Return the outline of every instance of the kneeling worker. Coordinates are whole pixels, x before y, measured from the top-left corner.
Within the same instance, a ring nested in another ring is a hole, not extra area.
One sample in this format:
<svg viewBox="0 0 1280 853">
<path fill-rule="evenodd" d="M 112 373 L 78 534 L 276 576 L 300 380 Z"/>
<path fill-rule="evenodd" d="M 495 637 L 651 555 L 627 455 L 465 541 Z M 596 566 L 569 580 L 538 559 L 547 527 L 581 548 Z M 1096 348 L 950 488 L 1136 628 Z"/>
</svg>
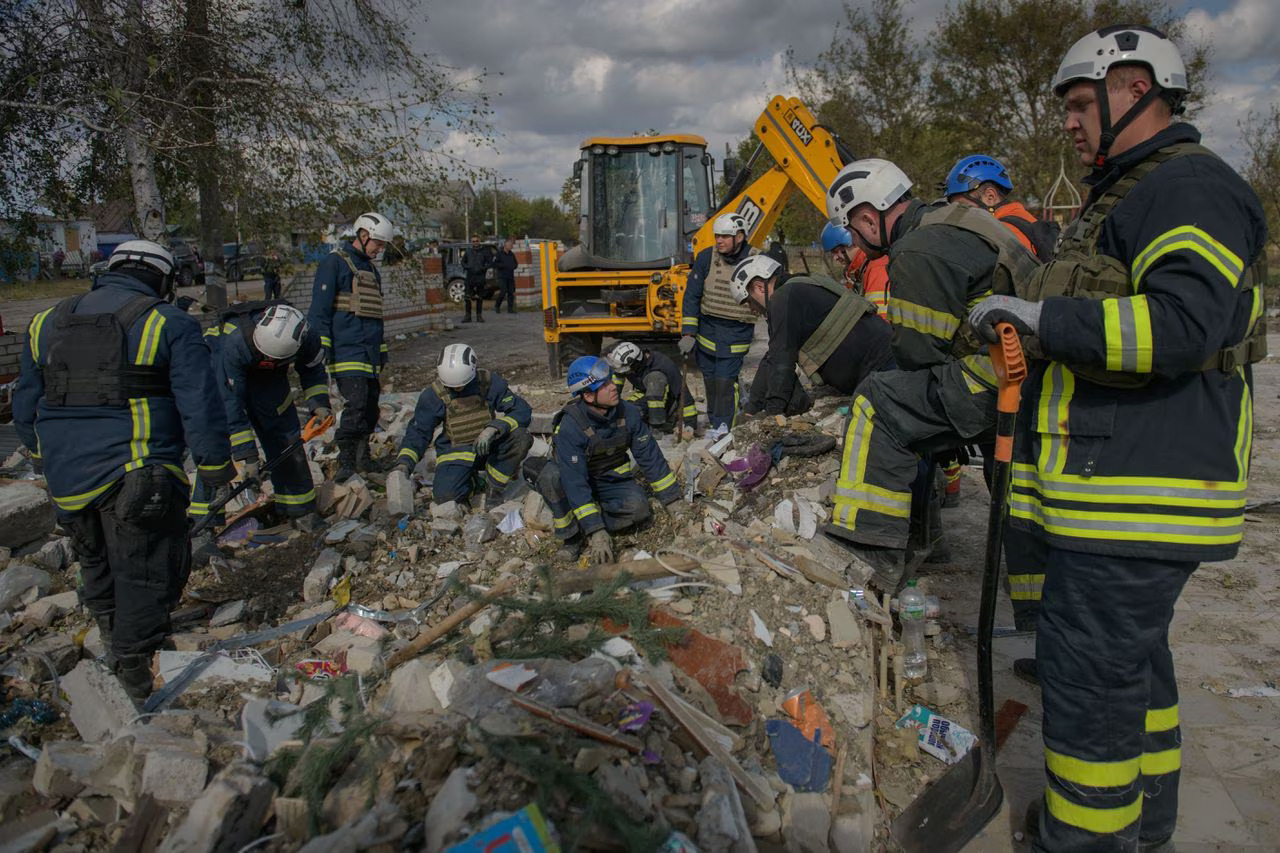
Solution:
<svg viewBox="0 0 1280 853">
<path fill-rule="evenodd" d="M 436 464 L 432 499 L 436 504 L 452 501 L 469 504 L 470 495 L 484 483 L 487 505 L 495 505 L 533 444 L 528 428 L 532 414 L 529 404 L 512 390 L 499 374 L 478 368 L 475 350 L 467 344 L 446 345 L 437 367 L 437 379 L 421 393 L 397 457 L 397 468 L 408 474 L 416 467 L 438 427 L 442 428 L 435 440 Z"/>
<path fill-rule="evenodd" d="M 756 373 L 746 410 L 771 414 L 799 414 L 812 403 L 796 375 L 797 366 L 816 383 L 825 383 L 850 396 L 871 371 L 893 368 L 890 325 L 877 318 L 873 303 L 825 277 L 786 274 L 775 260 L 759 254 L 740 262 L 731 274 L 730 287 L 735 298 L 754 313 L 768 318 L 769 348 Z"/>
<path fill-rule="evenodd" d="M 604 357 L 619 380 L 629 380 L 645 401 L 644 414 L 647 425 L 656 430 L 671 431 L 677 427 L 683 414 L 685 428 L 692 430 L 696 428 L 697 413 L 692 395 L 684 385 L 679 368 L 670 358 L 660 352 L 644 349 L 632 342 L 622 341 L 614 346 Z"/>
<path fill-rule="evenodd" d="M 575 559 L 585 538 L 593 564 L 614 561 L 611 533 L 629 529 L 648 520 L 651 515 L 646 491 L 634 476 L 637 463 L 655 495 L 673 515 L 683 515 L 686 507 L 682 501 L 678 484 L 637 406 L 621 399 L 607 362 L 601 358 L 583 355 L 570 365 L 566 381 L 574 399 L 556 415 L 552 460 L 543 468 L 536 485 L 553 513 L 556 535 L 564 543 L 557 557 Z"/>
</svg>

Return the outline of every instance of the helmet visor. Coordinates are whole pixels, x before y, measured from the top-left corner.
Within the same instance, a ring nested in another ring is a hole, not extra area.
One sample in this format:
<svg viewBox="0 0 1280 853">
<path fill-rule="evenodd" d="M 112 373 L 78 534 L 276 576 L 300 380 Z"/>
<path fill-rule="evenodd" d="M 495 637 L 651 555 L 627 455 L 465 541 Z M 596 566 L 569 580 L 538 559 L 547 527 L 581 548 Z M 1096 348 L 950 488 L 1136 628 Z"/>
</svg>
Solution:
<svg viewBox="0 0 1280 853">
<path fill-rule="evenodd" d="M 586 376 L 569 386 L 569 392 L 576 394 L 586 390 L 595 390 L 611 377 L 612 371 L 605 359 L 600 359 L 591 367 Z"/>
</svg>

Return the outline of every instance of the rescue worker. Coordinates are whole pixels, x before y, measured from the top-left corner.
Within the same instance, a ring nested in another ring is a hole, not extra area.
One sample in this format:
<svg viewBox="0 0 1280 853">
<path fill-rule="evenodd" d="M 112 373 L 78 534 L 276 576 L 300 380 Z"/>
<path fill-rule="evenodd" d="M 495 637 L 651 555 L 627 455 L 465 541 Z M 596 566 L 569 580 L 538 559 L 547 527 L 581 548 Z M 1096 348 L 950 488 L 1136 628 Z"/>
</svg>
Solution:
<svg viewBox="0 0 1280 853">
<path fill-rule="evenodd" d="M 439 357 L 436 380 L 421 393 L 398 454 L 396 467 L 408 474 L 415 469 L 439 427 L 439 435 L 435 437 L 436 465 L 433 483 L 433 501 L 438 504 L 453 501 L 469 506 L 471 493 L 484 487 L 486 506 L 495 506 L 533 444 L 528 428 L 533 414 L 530 406 L 498 373 L 478 368 L 478 359 L 472 346 L 459 343 L 446 346 Z"/>
<path fill-rule="evenodd" d="M 909 544 L 911 566 L 926 556 L 936 535 L 926 489 L 916 491 L 914 514 L 911 484 L 916 479 L 921 456 L 986 439 L 993 433 L 996 380 L 988 356 L 965 322 L 968 306 L 997 289 L 1005 293 L 1035 270 L 1038 264 L 1005 227 L 984 211 L 952 204 L 934 208 L 910 196 L 911 181 L 895 164 L 881 159 L 864 159 L 845 166 L 827 190 L 827 209 L 832 223 L 847 226 L 856 246 L 873 258 L 888 255 L 892 288 L 887 313 L 892 329 L 892 353 L 898 369 L 873 372 L 856 390 L 835 492 L 833 517 L 825 530 L 872 567 L 876 586 L 894 592 L 907 576 Z"/>
<path fill-rule="evenodd" d="M 876 307 L 876 315 L 887 322 L 886 313 L 888 301 L 887 255 L 871 260 L 864 251 L 853 248 L 852 236 L 846 228 L 827 223 L 824 227 L 821 236 L 822 248 L 829 253 L 843 271 L 845 285 L 870 301 Z"/>
<path fill-rule="evenodd" d="M 288 369 L 292 366 L 299 379 L 303 399 L 310 413 L 323 420 L 331 413 L 320 338 L 296 307 L 278 303 L 263 305 L 259 303 L 225 311 L 220 323 L 206 331 L 222 396 L 234 460 L 240 463 L 245 479 L 257 479 L 261 461 L 255 437 L 267 459 L 274 462 L 270 475 L 276 507 L 300 530 L 315 532 L 325 524 L 316 511 L 316 496 L 309 464 L 300 441 L 301 431 Z M 189 511 L 196 522 L 208 515 L 212 490 L 198 480 Z M 207 553 L 213 537 L 202 532 L 193 543 L 197 559 Z M 280 455 L 293 446 L 287 457 Z M 221 509 L 215 522 L 221 523 Z"/>
<path fill-rule="evenodd" d="M 947 202 L 973 206 L 985 209 L 1007 226 L 1023 246 L 1044 262 L 1052 259 L 1058 234 L 1056 223 L 1039 220 L 1018 201 L 1007 198 L 1015 187 L 1006 169 L 1000 161 L 987 155 L 972 155 L 960 159 L 952 168 L 943 184 Z"/>
<path fill-rule="evenodd" d="M 697 413 L 694 400 L 688 389 L 684 387 L 681 373 L 675 362 L 662 353 L 641 347 L 631 341 L 621 341 L 607 351 L 605 357 L 621 389 L 622 381 L 629 380 L 638 393 L 639 399 L 631 400 L 639 405 L 641 399 L 644 404 L 643 413 L 645 421 L 652 429 L 670 432 L 680 425 L 682 416 L 684 428 L 692 431 L 696 429 Z"/>
<path fill-rule="evenodd" d="M 562 544 L 557 559 L 576 559 L 585 541 L 592 564 L 614 562 L 614 549 L 611 534 L 631 529 L 651 519 L 648 495 L 634 474 L 637 464 L 654 494 L 674 517 L 684 516 L 687 506 L 682 500 L 679 485 L 637 406 L 621 399 L 606 359 L 584 355 L 570 364 L 566 382 L 573 399 L 554 417 L 553 458 L 542 469 L 535 485 L 552 510 L 555 531 Z"/>
<path fill-rule="evenodd" d="M 733 271 L 730 285 L 735 298 L 754 313 L 767 318 L 769 330 L 769 349 L 758 367 L 746 411 L 791 415 L 806 411 L 813 404 L 796 375 L 797 367 L 816 384 L 827 384 L 849 396 L 871 372 L 893 367 L 889 325 L 877 319 L 874 306 L 867 300 L 823 276 L 788 275 L 774 260 L 760 254 L 740 262 Z"/>
<path fill-rule="evenodd" d="M 282 263 L 278 251 L 272 250 L 262 261 L 262 271 L 264 286 L 264 299 L 269 301 L 282 299 L 282 288 L 281 271 Z"/>
<path fill-rule="evenodd" d="M 1265 214 L 1253 189 L 1222 160 L 1200 144 L 1199 131 L 1176 120 L 1189 85 L 1177 46 L 1153 28 L 1123 25 L 1096 30 L 1074 44 L 1063 59 L 1052 85 L 1066 107 L 1065 131 L 1090 174 L 1082 214 L 1066 228 L 1056 258 L 1014 296 L 996 295 L 977 304 L 969 318 L 988 339 L 995 324 L 1006 321 L 1033 338 L 1038 354 L 1023 385 L 1013 467 L 1011 524 L 1032 534 L 1041 546 L 1045 578 L 1037 640 L 1047 778 L 1035 849 L 1164 850 L 1175 831 L 1181 753 L 1177 685 L 1167 636 L 1174 606 L 1186 581 L 1201 562 L 1234 558 L 1242 537 L 1251 441 L 1253 379 L 1250 364 L 1264 357 Z"/>
<path fill-rule="evenodd" d="M 475 317 L 477 322 L 483 322 L 483 305 L 485 294 L 486 272 L 493 264 L 491 254 L 482 246 L 478 235 L 472 235 L 470 239 L 470 247 L 463 251 L 461 261 L 466 277 L 466 287 L 464 299 L 465 315 L 462 322 L 467 323 L 472 322 L 472 303 L 475 303 Z"/>
<path fill-rule="evenodd" d="M 514 239 L 508 237 L 496 254 L 493 264 L 496 272 L 498 288 L 495 298 L 494 312 L 498 314 L 505 298 L 508 313 L 515 313 L 515 273 L 518 266 L 518 261 L 513 251 Z"/>
<path fill-rule="evenodd" d="M 186 516 L 188 484 L 182 460 L 189 449 L 200 480 L 222 491 L 234 476 L 224 414 L 209 352 L 196 321 L 165 301 L 172 296 L 175 263 L 170 251 L 151 241 L 133 239 L 118 246 L 88 292 L 62 301 L 32 318 L 21 356 L 21 374 L 13 399 L 14 422 L 20 438 L 42 467 L 60 522 L 68 532 L 80 567 L 79 596 L 99 626 L 110 666 L 132 699 L 140 703 L 152 692 L 151 656 L 171 634 L 170 611 L 178 602 L 189 573 L 191 557 Z"/>
<path fill-rule="evenodd" d="M 307 321 L 317 332 L 326 351 L 328 369 L 344 402 L 334 436 L 338 449 L 338 467 L 334 479 L 341 484 L 358 471 L 370 471 L 371 457 L 368 441 L 379 420 L 380 374 L 388 359 L 388 348 L 384 338 L 383 309 L 380 273 L 374 263 L 393 238 L 393 225 L 387 218 L 377 213 L 365 213 L 354 222 L 355 237 L 332 252 L 321 261 L 316 270 Z"/>
<path fill-rule="evenodd" d="M 724 213 L 713 222 L 714 245 L 701 250 L 694 260 L 687 282 L 682 304 L 682 336 L 678 344 L 681 354 L 687 356 L 697 348 L 696 360 L 703 377 L 707 400 L 707 418 L 712 429 L 723 432 L 731 428 L 738 408 L 739 393 L 738 376 L 754 335 L 754 314 L 733 300 L 729 290 L 729 276 L 735 265 L 744 258 L 757 252 L 747 242 L 747 226 L 743 217 L 735 213 Z"/>
</svg>

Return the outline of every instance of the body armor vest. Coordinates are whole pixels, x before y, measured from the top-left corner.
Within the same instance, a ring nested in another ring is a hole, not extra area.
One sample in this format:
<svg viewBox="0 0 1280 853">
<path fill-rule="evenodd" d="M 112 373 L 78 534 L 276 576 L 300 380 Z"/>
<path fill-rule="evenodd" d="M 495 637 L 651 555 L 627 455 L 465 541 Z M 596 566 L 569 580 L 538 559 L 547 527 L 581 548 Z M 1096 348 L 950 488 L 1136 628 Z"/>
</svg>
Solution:
<svg viewBox="0 0 1280 853">
<path fill-rule="evenodd" d="M 47 359 L 42 371 L 45 385 L 44 401 L 47 406 L 96 406 L 125 407 L 131 398 L 172 396 L 167 368 L 162 366 L 136 365 L 131 363 L 128 354 L 128 333 L 130 328 L 162 300 L 153 296 L 136 296 L 115 311 L 97 314 L 75 314 L 74 310 L 84 295 L 62 301 L 50 315 L 53 322 L 53 334 L 47 344 Z"/>
<path fill-rule="evenodd" d="M 799 349 L 797 361 L 802 370 L 816 383 L 823 383 L 819 370 L 851 332 L 857 323 L 863 316 L 876 313 L 876 308 L 868 299 L 845 288 L 825 276 L 796 276 L 788 280 L 783 286 L 789 286 L 794 283 L 819 287 L 835 295 L 837 300 L 818 327 L 805 341 Z"/>
<path fill-rule="evenodd" d="M 433 384 L 433 389 L 445 405 L 446 414 L 444 430 L 453 446 L 473 445 L 480 434 L 493 418 L 487 401 L 490 385 L 490 374 L 484 370 L 478 370 L 477 377 L 480 393 L 475 395 L 456 396 L 438 378 Z"/>
<path fill-rule="evenodd" d="M 562 413 L 572 417 L 589 440 L 586 449 L 588 475 L 594 477 L 602 475 L 626 465 L 629 461 L 628 451 L 629 443 L 629 436 L 624 413 L 620 414 L 608 439 L 601 437 L 580 405 L 576 401 L 566 406 Z"/>
<path fill-rule="evenodd" d="M 701 313 L 754 325 L 756 318 L 747 306 L 737 303 L 730 290 L 730 279 L 735 264 L 728 263 L 720 253 L 712 247 L 711 254 L 711 264 L 705 281 L 700 306 Z M 758 254 L 758 250 L 752 248 L 747 256 Z"/>
<path fill-rule="evenodd" d="M 931 225 L 948 225 L 976 235 L 998 254 L 992 273 L 992 290 L 993 294 L 1014 295 L 1040 267 L 1039 262 L 1001 222 L 984 210 L 959 204 L 949 204 L 928 211 L 921 218 L 919 227 Z M 952 343 L 952 354 L 958 358 L 986 351 L 986 346 L 974 332 L 967 319 L 963 318 Z"/>
<path fill-rule="evenodd" d="M 1037 270 L 1016 294 L 1022 298 L 1037 302 L 1055 296 L 1080 297 L 1096 300 L 1132 297 L 1134 293 L 1129 270 L 1122 261 L 1099 252 L 1098 245 L 1104 221 L 1130 191 L 1161 164 L 1177 157 L 1201 154 L 1217 157 L 1210 150 L 1196 143 L 1179 143 L 1158 150 L 1129 170 L 1101 195 L 1075 220 L 1062 233 L 1055 259 Z M 1261 317 L 1242 341 L 1211 356 L 1199 370 L 1233 370 L 1236 365 L 1260 361 L 1266 354 L 1265 322 Z M 1068 365 L 1074 373 L 1090 381 L 1111 387 L 1128 388 L 1142 387 L 1152 380 L 1152 375 Z M 1238 288 L 1241 294 L 1266 281 L 1266 254 L 1262 251 L 1255 263 L 1244 270 Z M 1039 356 L 1038 347 L 1032 347 L 1028 355 Z"/>
<path fill-rule="evenodd" d="M 383 316 L 383 297 L 374 271 L 358 269 L 348 255 L 340 250 L 334 250 L 334 254 L 339 255 L 352 272 L 351 292 L 347 293 L 337 293 L 335 299 L 335 307 L 339 310 L 347 311 L 360 317 L 380 320 Z"/>
</svg>

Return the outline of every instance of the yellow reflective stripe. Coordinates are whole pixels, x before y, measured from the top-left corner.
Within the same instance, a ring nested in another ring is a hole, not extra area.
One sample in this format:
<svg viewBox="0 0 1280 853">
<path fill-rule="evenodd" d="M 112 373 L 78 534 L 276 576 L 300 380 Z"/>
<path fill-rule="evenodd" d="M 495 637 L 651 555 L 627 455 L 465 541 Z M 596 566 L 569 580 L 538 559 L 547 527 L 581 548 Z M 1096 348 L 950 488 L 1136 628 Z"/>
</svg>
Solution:
<svg viewBox="0 0 1280 853">
<path fill-rule="evenodd" d="M 696 341 L 701 347 L 714 353 L 716 349 L 716 343 L 700 334 L 696 334 Z"/>
<path fill-rule="evenodd" d="M 206 472 L 211 473 L 222 471 L 226 469 L 231 465 L 230 460 L 216 465 L 198 465 L 197 470 L 202 473 Z"/>
<path fill-rule="evenodd" d="M 579 520 L 587 518 L 591 515 L 599 513 L 599 509 L 597 504 L 593 502 L 573 509 L 572 511 L 574 515 Z"/>
<path fill-rule="evenodd" d="M 1133 802 L 1114 808 L 1097 808 L 1079 805 L 1071 802 L 1051 788 L 1047 788 L 1045 794 L 1048 812 L 1056 819 L 1071 826 L 1093 833 L 1104 834 L 1117 833 L 1134 824 L 1141 816 L 1142 799 L 1140 791 L 1136 792 Z"/>
<path fill-rule="evenodd" d="M 745 353 L 749 351 L 750 347 L 750 343 L 746 343 L 742 344 L 730 344 L 730 352 L 733 354 Z"/>
<path fill-rule="evenodd" d="M 1069 437 L 1069 416 L 1070 404 L 1075 388 L 1075 375 L 1060 363 L 1051 363 L 1043 378 L 1037 414 L 1041 443 L 1039 455 L 1039 468 L 1046 473 L 1058 473 L 1065 469 Z"/>
<path fill-rule="evenodd" d="M 699 316 L 688 317 L 690 316 L 682 317 L 682 325 L 691 325 L 696 327 L 699 322 Z"/>
<path fill-rule="evenodd" d="M 31 321 L 28 328 L 28 337 L 33 361 L 38 364 L 40 352 L 39 347 L 41 330 L 44 322 L 53 309 L 49 308 L 36 314 Z"/>
<path fill-rule="evenodd" d="M 1201 256 L 1219 271 L 1233 288 L 1237 286 L 1245 267 L 1244 262 L 1227 247 L 1196 226 L 1188 225 L 1172 229 L 1158 236 L 1136 256 L 1131 269 L 1131 279 L 1136 293 L 1142 278 L 1155 262 L 1166 255 L 1176 251 L 1188 250 Z"/>
<path fill-rule="evenodd" d="M 165 322 L 165 317 L 157 310 L 153 309 L 145 321 L 139 347 L 135 357 L 135 365 L 153 365 L 157 354 L 161 337 L 161 330 Z"/>
<path fill-rule="evenodd" d="M 328 348 L 332 346 L 331 339 L 326 336 L 320 336 L 320 340 L 322 347 Z"/>
<path fill-rule="evenodd" d="M 503 414 L 504 415 L 498 415 L 497 419 L 509 425 L 513 431 L 518 428 L 518 424 L 515 419 L 507 415 Z"/>
<path fill-rule="evenodd" d="M 399 450 L 398 455 L 409 459 L 416 464 L 416 463 L 420 461 L 420 457 L 418 453 L 409 447 L 404 447 Z"/>
<path fill-rule="evenodd" d="M 999 381 L 996 375 L 989 356 L 980 354 L 971 354 L 960 358 L 960 362 L 963 372 L 971 376 L 989 389 L 994 390 L 999 387 Z"/>
<path fill-rule="evenodd" d="M 314 385 L 303 390 L 303 399 L 305 400 L 328 393 L 328 385 Z"/>
<path fill-rule="evenodd" d="M 475 463 L 475 453 L 472 451 L 454 451 L 437 456 L 437 464 L 442 464 L 448 462 L 464 462 L 470 464 Z"/>
<path fill-rule="evenodd" d="M 1038 601 L 1042 599 L 1042 590 L 1045 578 L 1045 574 L 1023 574 L 1019 575 L 1009 574 L 1011 600 Z"/>
<path fill-rule="evenodd" d="M 630 460 L 625 463 L 610 470 L 614 473 L 622 475 L 627 475 L 631 474 L 633 470 L 633 466 Z"/>
<path fill-rule="evenodd" d="M 384 343 L 380 345 L 380 351 L 383 352 L 388 352 L 389 348 L 387 344 Z"/>
<path fill-rule="evenodd" d="M 676 476 L 674 472 L 670 472 L 652 484 L 654 491 L 661 491 L 675 484 L 676 480 Z"/>
<path fill-rule="evenodd" d="M 150 432 L 150 408 L 147 398 L 130 398 L 129 403 L 132 426 L 132 436 L 130 442 L 130 449 L 131 459 L 123 466 L 126 472 L 133 471 L 143 466 L 147 452 Z"/>
<path fill-rule="evenodd" d="M 1153 350 L 1152 332 L 1149 305 L 1146 295 L 1129 298 L 1105 299 L 1102 303 L 1107 370 L 1143 373 L 1151 373 Z"/>
<path fill-rule="evenodd" d="M 163 466 L 177 477 L 183 485 L 189 485 L 189 481 L 185 471 L 178 466 L 167 463 L 166 462 Z"/>
<path fill-rule="evenodd" d="M 1031 464 L 1014 462 L 1013 467 L 1013 483 L 1037 491 L 1047 497 L 1076 502 L 1198 507 L 1221 509 L 1243 509 L 1246 499 L 1247 481 L 1235 482 L 1156 477 L 1084 476 L 1038 472 Z"/>
<path fill-rule="evenodd" d="M 567 527 L 574 522 L 573 512 L 566 514 L 566 515 L 552 518 L 555 529 L 559 530 Z"/>
<path fill-rule="evenodd" d="M 1145 723 L 1145 731 L 1149 733 L 1167 731 L 1174 729 L 1179 725 L 1178 705 L 1162 709 L 1147 709 Z"/>
<path fill-rule="evenodd" d="M 1147 776 L 1156 776 L 1176 772 L 1181 769 L 1181 754 L 1180 747 L 1176 747 L 1166 750 L 1143 754 L 1141 758 L 1141 774 Z"/>
<path fill-rule="evenodd" d="M 243 430 L 232 434 L 230 442 L 233 446 L 238 445 L 246 444 L 254 442 L 254 435 L 252 430 Z"/>
<path fill-rule="evenodd" d="M 67 496 L 53 496 L 54 503 L 61 509 L 68 511 L 78 511 L 84 509 L 97 497 L 113 486 L 116 482 L 114 480 L 89 492 Z"/>
<path fill-rule="evenodd" d="M 1240 419 L 1237 428 L 1237 434 L 1235 444 L 1235 456 L 1239 483 L 1247 483 L 1251 454 L 1253 415 L 1253 400 L 1250 385 L 1242 380 L 1241 385 Z M 1243 366 L 1235 367 L 1235 375 L 1243 380 Z"/>
<path fill-rule="evenodd" d="M 1142 542 L 1155 538 L 1162 542 L 1195 545 L 1216 545 L 1237 543 L 1242 539 L 1243 518 L 1212 519 L 1184 516 L 1075 511 L 1043 506 L 1035 496 L 1013 495 L 1010 501 L 1010 514 L 1014 517 L 1029 520 L 1052 534 L 1084 539 Z"/>
<path fill-rule="evenodd" d="M 510 475 L 505 474 L 499 471 L 491 465 L 486 464 L 486 471 L 498 485 L 506 485 L 511 479 Z"/>
<path fill-rule="evenodd" d="M 1121 788 L 1133 784 L 1139 776 L 1140 759 L 1137 757 L 1120 761 L 1090 761 L 1067 755 L 1045 748 L 1045 759 L 1048 770 L 1065 783 L 1092 787 Z"/>
<path fill-rule="evenodd" d="M 950 313 L 933 309 L 890 296 L 887 314 L 890 323 L 947 341 L 951 340 L 959 329 L 961 324 L 961 320 Z"/>
<path fill-rule="evenodd" d="M 304 493 L 293 495 L 282 493 L 277 490 L 275 493 L 275 500 L 277 503 L 289 506 L 298 506 L 315 500 L 315 491 L 312 489 Z"/>
<path fill-rule="evenodd" d="M 664 402 L 661 400 L 647 400 L 647 407 L 651 409 L 656 409 L 660 410 L 664 408 Z"/>
<path fill-rule="evenodd" d="M 910 493 L 898 493 L 876 486 L 864 483 L 860 489 L 850 488 L 840 488 L 832 500 L 837 510 L 864 509 L 895 517 L 910 518 Z"/>
<path fill-rule="evenodd" d="M 336 362 L 328 366 L 329 373 L 344 373 L 355 372 L 366 373 L 372 375 L 376 372 L 371 364 L 361 362 L 349 361 L 347 362 Z"/>
</svg>

